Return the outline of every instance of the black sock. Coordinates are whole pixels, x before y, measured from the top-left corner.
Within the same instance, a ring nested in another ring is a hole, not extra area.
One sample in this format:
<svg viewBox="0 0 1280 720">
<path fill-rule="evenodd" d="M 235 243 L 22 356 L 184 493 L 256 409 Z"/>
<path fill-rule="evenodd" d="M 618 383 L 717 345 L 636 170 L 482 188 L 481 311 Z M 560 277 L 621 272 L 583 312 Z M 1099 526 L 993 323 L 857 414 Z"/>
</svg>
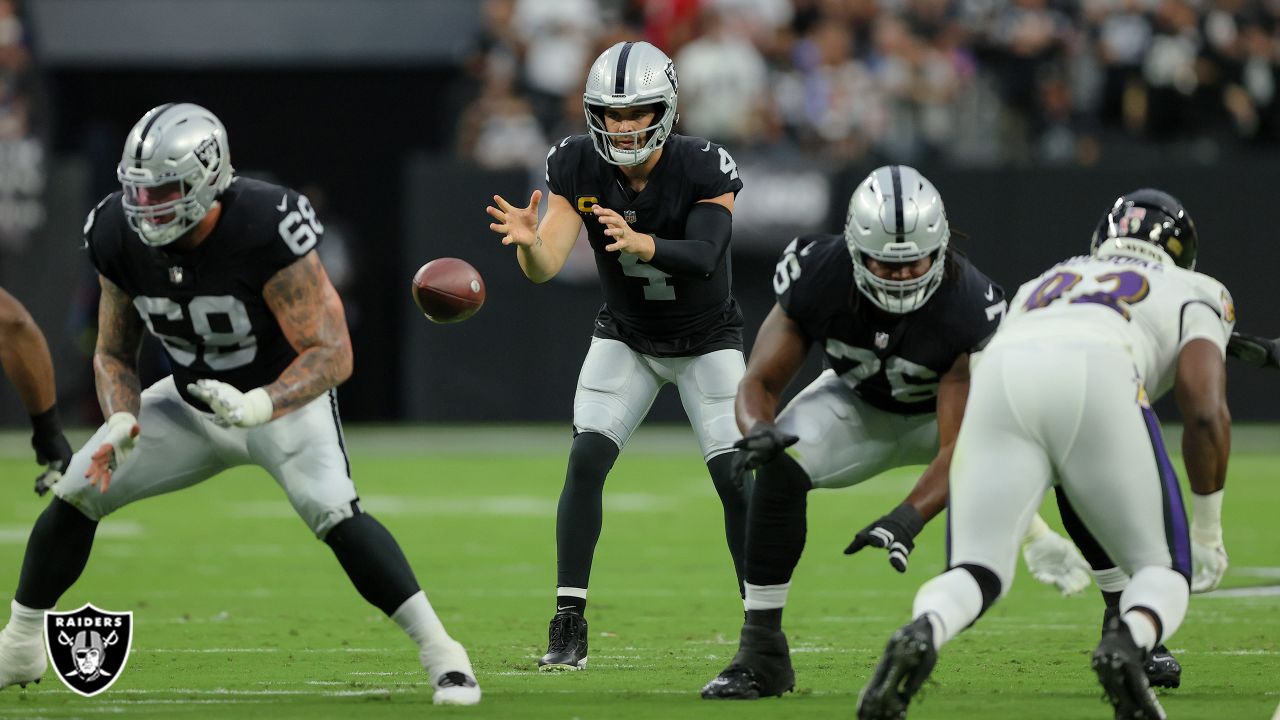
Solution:
<svg viewBox="0 0 1280 720">
<path fill-rule="evenodd" d="M 89 519 L 75 507 L 55 496 L 33 525 L 26 550 L 15 599 L 24 606 L 35 609 L 50 609 L 81 575 L 89 557 L 98 523 Z"/>
<path fill-rule="evenodd" d="M 741 488 L 734 487 L 734 479 L 730 471 L 735 452 L 718 455 L 706 463 L 723 508 L 725 533 L 729 550 L 733 561 L 741 598 L 745 596 L 743 582 L 745 570 L 745 556 L 748 498 L 749 484 Z"/>
<path fill-rule="evenodd" d="M 556 606 L 557 613 L 565 612 L 583 616 L 585 612 L 585 608 L 587 603 L 586 599 L 574 596 L 557 596 L 556 601 Z"/>
<path fill-rule="evenodd" d="M 782 454 L 757 471 L 748 511 L 746 547 L 746 581 L 754 585 L 777 585 L 789 582 L 793 571 L 803 551 L 806 535 L 807 493 L 812 485 L 806 473 L 789 455 Z"/>
<path fill-rule="evenodd" d="M 557 587 L 587 588 L 595 546 L 599 538 L 602 520 L 602 493 L 606 478 L 619 454 L 619 448 L 612 440 L 598 433 L 582 432 L 574 438 L 570 452 L 565 484 L 559 499 L 556 528 L 557 550 Z"/>
<path fill-rule="evenodd" d="M 750 625 L 763 627 L 775 630 L 780 630 L 783 611 L 783 607 L 774 609 L 760 610 L 746 610 L 745 624 Z"/>
<path fill-rule="evenodd" d="M 364 599 L 390 616 L 409 598 L 419 591 L 420 587 L 403 553 L 390 532 L 370 515 L 360 513 L 339 523 L 329 531 L 323 540 L 331 548 L 356 589 Z"/>
</svg>

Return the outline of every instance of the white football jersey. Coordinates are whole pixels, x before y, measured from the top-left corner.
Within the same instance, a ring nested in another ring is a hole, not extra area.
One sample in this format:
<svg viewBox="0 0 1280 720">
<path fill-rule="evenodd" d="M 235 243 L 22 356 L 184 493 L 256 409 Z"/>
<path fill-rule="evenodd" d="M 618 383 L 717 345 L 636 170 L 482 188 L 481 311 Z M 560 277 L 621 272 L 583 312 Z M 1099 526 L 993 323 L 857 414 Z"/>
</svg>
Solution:
<svg viewBox="0 0 1280 720">
<path fill-rule="evenodd" d="M 1214 343 L 1224 355 L 1236 317 L 1230 294 L 1220 282 L 1206 275 L 1167 264 L 1127 256 L 1113 255 L 1104 257 L 1078 256 L 1061 262 L 1019 288 L 1009 307 L 1008 314 L 990 345 L 1047 338 L 1115 343 L 1124 347 L 1132 357 L 1148 396 L 1154 401 L 1173 386 L 1180 349 L 1193 339 L 1204 338 Z"/>
</svg>

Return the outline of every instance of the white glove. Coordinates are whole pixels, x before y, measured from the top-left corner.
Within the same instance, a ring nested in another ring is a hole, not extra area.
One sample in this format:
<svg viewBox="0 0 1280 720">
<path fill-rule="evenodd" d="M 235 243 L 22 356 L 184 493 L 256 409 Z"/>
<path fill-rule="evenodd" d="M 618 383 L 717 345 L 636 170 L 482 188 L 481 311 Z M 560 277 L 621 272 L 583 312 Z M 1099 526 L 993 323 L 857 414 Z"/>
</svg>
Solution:
<svg viewBox="0 0 1280 720">
<path fill-rule="evenodd" d="M 1192 592 L 1208 592 L 1222 582 L 1222 575 L 1226 575 L 1226 566 L 1228 562 L 1226 555 L 1226 548 L 1222 546 L 1222 536 L 1221 532 L 1215 537 L 1192 525 Z"/>
<path fill-rule="evenodd" d="M 216 380 L 202 379 L 187 385 L 188 393 L 206 403 L 216 415 L 215 423 L 225 427 L 234 426 L 244 428 L 254 427 L 269 422 L 274 411 L 273 404 L 266 390 L 260 387 L 245 393 L 228 384 Z"/>
<path fill-rule="evenodd" d="M 134 415 L 127 412 L 116 412 L 107 419 L 103 426 L 104 432 L 98 447 L 91 456 L 91 461 L 85 476 L 90 479 L 90 484 L 98 486 L 100 492 L 106 492 L 114 472 L 125 460 L 134 448 L 140 428 Z"/>
<path fill-rule="evenodd" d="M 135 429 L 139 426 L 137 420 L 133 414 L 121 411 L 111 415 L 104 424 L 106 430 L 101 445 L 111 445 L 111 456 L 108 461 L 108 468 L 114 472 L 125 460 L 135 446 L 138 433 Z"/>
<path fill-rule="evenodd" d="M 1038 533 L 1034 527 L 1023 544 L 1023 556 L 1028 569 L 1037 581 L 1056 586 L 1063 595 L 1072 595 L 1083 591 L 1090 585 L 1092 578 L 1090 567 L 1073 543 L 1044 526 Z M 1035 521 L 1043 525 L 1038 515 Z"/>
<path fill-rule="evenodd" d="M 1194 510 L 1190 531 L 1192 558 L 1192 573 L 1191 592 L 1196 593 L 1210 592 L 1219 586 L 1229 564 L 1223 541 L 1221 521 L 1221 508 L 1224 491 L 1220 490 L 1208 495 L 1192 494 L 1192 503 Z"/>
</svg>

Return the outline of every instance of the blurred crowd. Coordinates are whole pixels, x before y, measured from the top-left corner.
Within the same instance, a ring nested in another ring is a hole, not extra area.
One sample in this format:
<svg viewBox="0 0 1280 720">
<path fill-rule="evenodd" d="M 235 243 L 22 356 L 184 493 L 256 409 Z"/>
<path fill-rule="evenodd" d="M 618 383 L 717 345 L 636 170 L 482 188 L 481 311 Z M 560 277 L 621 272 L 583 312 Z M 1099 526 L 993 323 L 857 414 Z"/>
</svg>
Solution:
<svg viewBox="0 0 1280 720">
<path fill-rule="evenodd" d="M 15 252 L 23 248 L 31 232 L 43 222 L 45 213 L 41 198 L 46 180 L 45 157 L 41 123 L 37 109 L 38 77 L 30 49 L 29 35 L 16 0 L 0 0 L 0 259 L 7 252 Z"/>
<path fill-rule="evenodd" d="M 736 152 L 787 155 L 831 163 L 882 161 L 968 165 L 1090 165 L 1138 153 L 1161 159 L 1172 153 L 1205 163 L 1280 140 L 1277 68 L 1280 63 L 1280 0 L 606 0 L 483 0 L 483 26 L 468 64 L 474 98 L 459 119 L 458 152 L 486 167 L 539 167 L 551 141 L 584 130 L 581 95 L 587 67 L 600 51 L 621 40 L 648 39 L 674 59 L 679 80 L 680 132 L 712 138 Z"/>
</svg>

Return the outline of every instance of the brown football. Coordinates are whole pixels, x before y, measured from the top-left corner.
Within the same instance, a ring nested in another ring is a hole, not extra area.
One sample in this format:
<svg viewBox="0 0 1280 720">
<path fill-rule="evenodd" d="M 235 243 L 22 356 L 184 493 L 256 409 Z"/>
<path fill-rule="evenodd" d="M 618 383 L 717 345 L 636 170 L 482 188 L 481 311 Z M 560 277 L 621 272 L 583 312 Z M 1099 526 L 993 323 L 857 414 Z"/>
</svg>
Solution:
<svg viewBox="0 0 1280 720">
<path fill-rule="evenodd" d="M 461 259 L 446 257 L 433 260 L 422 266 L 413 277 L 412 292 L 415 303 L 428 319 L 437 323 L 455 323 L 468 319 L 480 309 L 485 299 L 485 289 L 483 280 L 475 268 Z"/>
</svg>

